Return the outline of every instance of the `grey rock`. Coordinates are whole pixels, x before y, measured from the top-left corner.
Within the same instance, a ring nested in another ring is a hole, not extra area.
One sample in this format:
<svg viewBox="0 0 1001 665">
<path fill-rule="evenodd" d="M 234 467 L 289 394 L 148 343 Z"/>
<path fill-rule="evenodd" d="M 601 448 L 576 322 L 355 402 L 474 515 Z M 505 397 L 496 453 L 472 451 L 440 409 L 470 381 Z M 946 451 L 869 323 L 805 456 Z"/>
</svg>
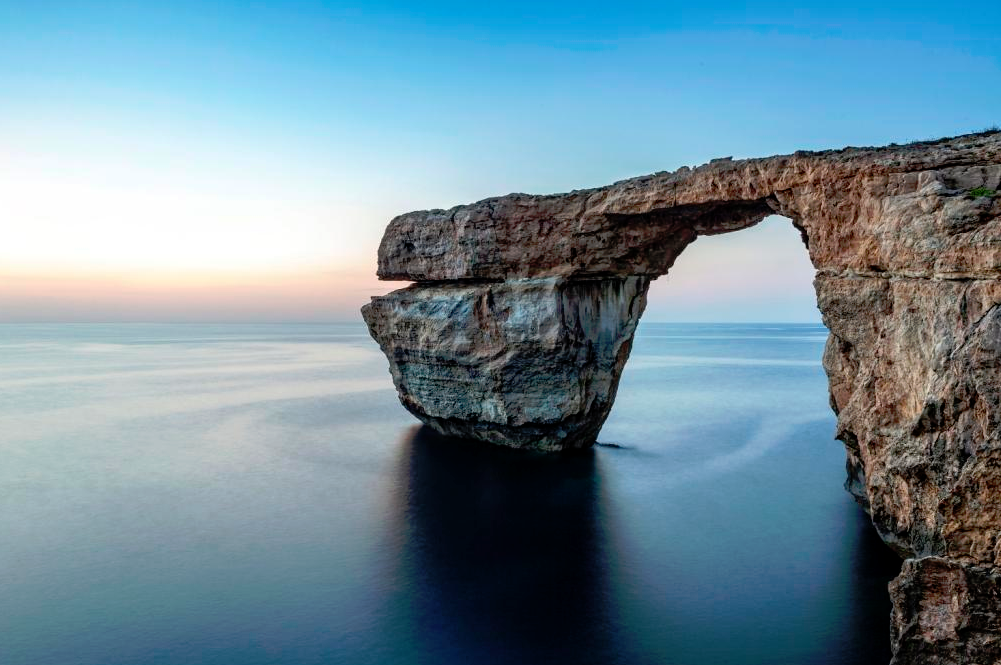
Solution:
<svg viewBox="0 0 1001 665">
<path fill-rule="evenodd" d="M 630 352 L 634 330 L 644 307 L 649 279 L 642 277 L 566 281 L 560 277 L 511 280 L 499 283 L 415 285 L 376 299 L 362 310 L 365 320 L 391 362 L 391 373 L 404 405 L 413 414 L 443 434 L 476 439 L 519 448 L 554 450 L 591 446 L 611 407 L 621 371 Z"/>
</svg>

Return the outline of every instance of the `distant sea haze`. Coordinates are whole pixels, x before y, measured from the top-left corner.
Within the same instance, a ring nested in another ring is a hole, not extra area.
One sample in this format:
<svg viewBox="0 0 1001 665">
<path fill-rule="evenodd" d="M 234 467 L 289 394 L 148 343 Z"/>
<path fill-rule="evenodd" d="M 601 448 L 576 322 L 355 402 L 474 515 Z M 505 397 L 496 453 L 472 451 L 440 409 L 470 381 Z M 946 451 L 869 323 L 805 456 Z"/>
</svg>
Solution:
<svg viewBox="0 0 1001 665">
<path fill-rule="evenodd" d="M 0 323 L 49 321 L 56 322 L 282 322 L 295 321 L 319 323 L 357 321 L 359 309 L 373 297 L 410 284 L 377 280 L 369 260 L 376 255 L 377 236 L 370 247 L 356 253 L 366 259 L 338 262 L 334 269 L 307 267 L 208 271 L 204 269 L 166 270 L 148 266 L 140 270 L 97 271 L 91 270 L 49 270 L 26 273 L 0 271 Z M 788 219 L 772 216 L 756 226 L 736 234 L 703 237 L 686 249 L 670 273 L 652 282 L 645 317 L 646 321 L 785 320 L 820 322 L 812 282 L 814 271 L 799 234 Z M 386 220 L 378 221 L 380 234 Z"/>
<path fill-rule="evenodd" d="M 444 439 L 418 424 L 399 404 L 383 357 L 361 324 L 161 325 L 0 325 L 0 534 L 0 662 L 4 665 L 231 665 L 361 663 L 628 663 L 852 665 L 889 662 L 887 584 L 900 566 L 844 489 L 844 452 L 834 433 L 820 358 L 827 331 L 817 324 L 641 324 L 614 408 L 594 449 L 581 454 L 539 456 Z"/>
</svg>

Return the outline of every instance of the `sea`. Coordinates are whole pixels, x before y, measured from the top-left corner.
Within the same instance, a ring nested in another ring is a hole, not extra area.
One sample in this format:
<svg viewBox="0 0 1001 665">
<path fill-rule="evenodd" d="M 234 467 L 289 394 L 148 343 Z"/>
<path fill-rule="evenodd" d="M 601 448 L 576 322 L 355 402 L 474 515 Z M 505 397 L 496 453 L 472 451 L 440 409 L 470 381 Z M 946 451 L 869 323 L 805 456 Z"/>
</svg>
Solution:
<svg viewBox="0 0 1001 665">
<path fill-rule="evenodd" d="M 530 454 L 439 437 L 401 408 L 383 356 L 361 323 L 337 324 L 150 324 L 0 325 L 0 665 L 130 665 L 469 664 L 884 665 L 890 660 L 888 584 L 901 566 L 844 488 L 844 461 L 820 361 L 827 331 L 818 324 L 641 324 L 610 416 L 593 450 L 567 455 Z"/>
</svg>

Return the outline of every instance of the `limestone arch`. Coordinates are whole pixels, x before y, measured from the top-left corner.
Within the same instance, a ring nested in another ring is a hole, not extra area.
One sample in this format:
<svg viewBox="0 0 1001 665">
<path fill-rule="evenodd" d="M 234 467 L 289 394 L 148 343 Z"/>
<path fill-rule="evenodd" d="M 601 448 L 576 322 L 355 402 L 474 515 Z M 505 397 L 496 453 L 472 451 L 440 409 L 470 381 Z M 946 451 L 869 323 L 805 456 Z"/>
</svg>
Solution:
<svg viewBox="0 0 1001 665">
<path fill-rule="evenodd" d="M 943 662 L 993 662 L 1001 659 L 1001 612 L 995 602 L 1001 591 L 1001 359 L 1001 145 L 1001 132 L 993 131 L 937 141 L 881 148 L 851 148 L 747 160 L 719 159 L 701 167 L 634 178 L 601 188 L 546 196 L 515 194 L 448 209 L 412 212 L 392 219 L 379 249 L 379 277 L 414 282 L 412 286 L 375 299 L 362 310 L 370 331 L 386 354 L 403 406 L 440 432 L 491 443 L 550 450 L 591 445 L 611 406 L 651 278 L 667 273 L 676 258 L 697 236 L 741 230 L 774 213 L 790 218 L 802 234 L 815 269 L 818 306 L 830 335 L 823 357 L 839 439 L 845 443 L 850 488 L 870 514 L 883 540 L 909 559 L 891 590 L 895 606 L 892 630 L 897 663 L 935 656 Z"/>
</svg>

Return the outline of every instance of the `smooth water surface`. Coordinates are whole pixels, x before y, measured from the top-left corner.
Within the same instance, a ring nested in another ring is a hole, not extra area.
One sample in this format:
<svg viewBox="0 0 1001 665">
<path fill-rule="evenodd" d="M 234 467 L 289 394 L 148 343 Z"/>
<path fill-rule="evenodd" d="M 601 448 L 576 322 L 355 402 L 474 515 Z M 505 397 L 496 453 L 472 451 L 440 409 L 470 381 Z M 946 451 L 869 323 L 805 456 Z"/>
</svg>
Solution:
<svg viewBox="0 0 1001 665">
<path fill-rule="evenodd" d="M 417 425 L 396 400 L 384 358 L 361 325 L 136 325 L 0 325 L 0 663 L 7 665 L 210 665 L 401 663 L 469 663 L 883 664 L 889 660 L 887 583 L 900 567 L 843 488 L 844 462 L 819 361 L 826 333 L 820 325 L 642 325 L 611 416 L 594 451 L 568 456 L 528 455 L 441 439 Z"/>
</svg>

